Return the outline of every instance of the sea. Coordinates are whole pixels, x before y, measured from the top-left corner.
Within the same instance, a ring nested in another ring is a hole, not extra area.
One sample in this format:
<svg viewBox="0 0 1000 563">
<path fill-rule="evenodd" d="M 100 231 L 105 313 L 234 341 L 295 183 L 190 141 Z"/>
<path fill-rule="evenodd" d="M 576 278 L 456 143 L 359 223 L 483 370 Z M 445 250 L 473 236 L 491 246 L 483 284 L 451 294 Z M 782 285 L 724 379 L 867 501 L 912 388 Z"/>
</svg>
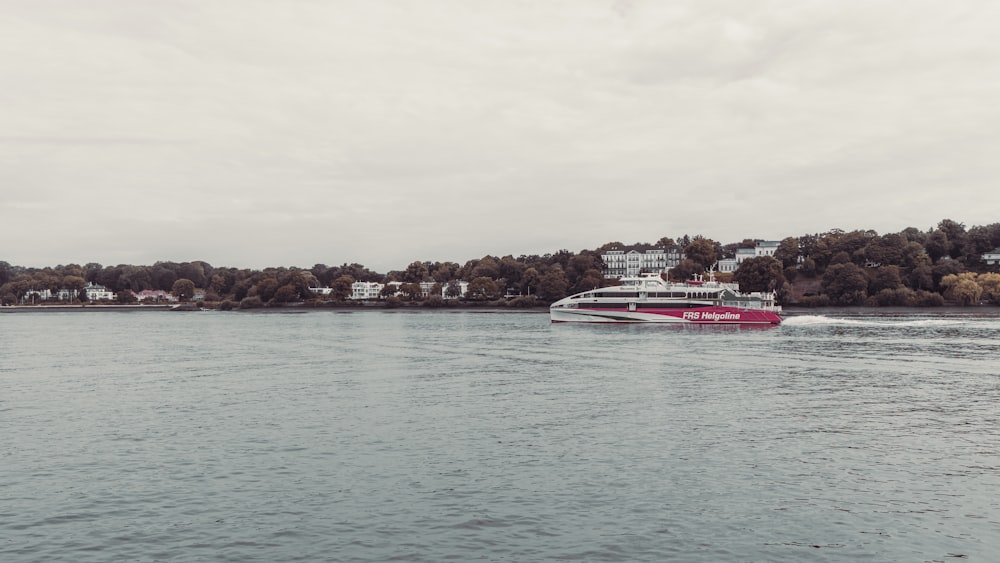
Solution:
<svg viewBox="0 0 1000 563">
<path fill-rule="evenodd" d="M 199 312 L 67 312 L 0 314 L 0 562 L 383 561 L 1000 562 L 1000 315 L 969 312 L 842 313 L 796 314 L 777 327 L 551 324 L 546 313 L 462 310 Z"/>
</svg>

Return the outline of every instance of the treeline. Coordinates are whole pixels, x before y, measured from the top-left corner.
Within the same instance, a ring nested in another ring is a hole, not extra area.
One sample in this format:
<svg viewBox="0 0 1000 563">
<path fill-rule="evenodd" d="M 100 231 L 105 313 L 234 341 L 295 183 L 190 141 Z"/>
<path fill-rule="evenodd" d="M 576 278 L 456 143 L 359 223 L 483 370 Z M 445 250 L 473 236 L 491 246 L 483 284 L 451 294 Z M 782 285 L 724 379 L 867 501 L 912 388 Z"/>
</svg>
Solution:
<svg viewBox="0 0 1000 563">
<path fill-rule="evenodd" d="M 69 264 L 43 268 L 25 268 L 0 261 L 0 303 L 13 304 L 32 291 L 82 290 L 87 283 L 100 284 L 115 292 L 122 303 L 134 300 L 133 294 L 145 290 L 160 290 L 189 298 L 200 288 L 206 301 L 249 307 L 295 302 L 346 301 L 354 281 L 401 282 L 399 290 L 404 300 L 440 303 L 441 289 L 458 280 L 470 282 L 465 300 L 494 303 L 506 296 L 520 296 L 512 302 L 519 305 L 544 304 L 575 293 L 615 282 L 603 279 L 602 251 L 624 244 L 611 241 L 594 250 L 564 251 L 543 255 L 487 256 L 464 263 L 415 261 L 402 269 L 379 274 L 360 264 L 315 265 L 311 268 L 277 267 L 260 270 L 213 266 L 205 262 L 158 262 L 150 266 L 132 265 Z M 874 230 L 845 232 L 837 230 L 782 239 L 774 256 L 746 259 L 732 277 L 744 291 L 776 291 L 782 303 L 810 306 L 840 305 L 907 306 L 933 306 L 947 303 L 974 304 L 985 300 L 1000 304 L 1000 273 L 983 262 L 982 255 L 1000 246 L 1000 223 L 968 228 L 948 218 L 926 232 L 912 227 L 897 233 L 879 235 Z M 662 247 L 678 252 L 683 259 L 670 272 L 671 279 L 682 280 L 711 269 L 719 259 L 732 257 L 738 248 L 753 248 L 759 240 L 749 239 L 724 245 L 706 237 L 685 235 L 675 240 L 666 236 L 653 243 L 635 243 L 640 247 Z M 331 287 L 330 295 L 317 296 L 310 288 Z M 419 284 L 434 283 L 428 298 Z M 383 298 L 398 300 L 387 292 Z"/>
<path fill-rule="evenodd" d="M 1000 305 L 1000 276 L 997 265 L 990 266 L 984 262 L 983 255 L 1000 246 L 1000 223 L 966 229 L 963 224 L 945 218 L 934 228 L 924 231 L 911 227 L 900 232 L 880 235 L 874 231 L 834 231 L 783 239 L 772 258 L 756 258 L 744 262 L 734 276 L 745 290 L 776 290 L 783 302 L 807 306 L 846 305 L 891 306 L 936 306 L 946 304 L 969 305 L 987 301 Z"/>
<path fill-rule="evenodd" d="M 570 293 L 599 286 L 602 282 L 602 266 L 600 256 L 592 251 L 573 252 L 561 250 L 553 254 L 494 257 L 490 256 L 467 261 L 463 266 L 453 262 L 413 262 L 404 269 L 381 274 L 359 264 L 344 264 L 340 266 L 315 265 L 311 268 L 277 267 L 260 270 L 213 266 L 205 261 L 183 262 L 158 262 L 150 266 L 134 265 L 105 266 L 95 263 L 61 265 L 43 268 L 25 268 L 0 261 L 0 303 L 15 304 L 26 294 L 48 290 L 53 293 L 60 289 L 69 289 L 79 293 L 88 283 L 99 284 L 118 294 L 118 300 L 123 303 L 136 300 L 133 294 L 146 290 L 160 290 L 189 298 L 199 289 L 204 290 L 204 301 L 238 303 L 245 307 L 319 300 L 344 301 L 350 295 L 354 281 L 381 282 L 400 282 L 403 299 L 422 300 L 420 282 L 433 282 L 432 302 L 450 282 L 461 280 L 469 282 L 466 299 L 481 302 L 494 301 L 510 295 L 523 295 L 518 304 L 528 305 L 556 300 Z M 332 287 L 330 295 L 316 295 L 310 288 Z"/>
</svg>

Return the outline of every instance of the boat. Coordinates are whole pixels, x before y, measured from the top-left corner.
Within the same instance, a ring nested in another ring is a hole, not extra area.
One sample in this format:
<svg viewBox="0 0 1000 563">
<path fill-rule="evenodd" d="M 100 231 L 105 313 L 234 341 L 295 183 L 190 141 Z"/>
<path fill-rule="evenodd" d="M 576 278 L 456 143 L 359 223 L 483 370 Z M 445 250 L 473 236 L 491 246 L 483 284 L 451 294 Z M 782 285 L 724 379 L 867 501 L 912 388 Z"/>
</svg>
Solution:
<svg viewBox="0 0 1000 563">
<path fill-rule="evenodd" d="M 557 301 L 550 306 L 550 317 L 552 322 L 623 323 L 682 323 L 720 325 L 777 325 L 781 323 L 781 306 L 776 304 L 775 292 L 761 292 L 741 293 L 737 284 L 717 282 L 711 272 L 707 280 L 701 275 L 684 282 L 665 282 L 659 274 L 642 274 L 638 276 L 621 278 L 621 285 L 600 288 L 578 293 Z"/>
</svg>

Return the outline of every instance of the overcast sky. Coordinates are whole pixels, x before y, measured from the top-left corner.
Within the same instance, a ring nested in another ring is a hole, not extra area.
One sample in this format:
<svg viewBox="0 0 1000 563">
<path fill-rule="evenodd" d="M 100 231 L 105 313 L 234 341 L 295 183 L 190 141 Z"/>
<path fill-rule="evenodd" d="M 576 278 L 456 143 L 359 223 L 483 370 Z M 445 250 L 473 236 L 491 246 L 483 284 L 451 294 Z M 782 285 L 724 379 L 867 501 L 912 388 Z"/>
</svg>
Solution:
<svg viewBox="0 0 1000 563">
<path fill-rule="evenodd" d="M 217 266 L 265 267 L 359 262 L 382 273 L 417 260 L 464 262 L 484 255 L 535 254 L 698 234 L 729 244 L 747 238 L 775 239 L 837 228 L 896 232 L 911 225 L 926 230 L 947 217 L 971 226 L 1000 222 L 1000 1 L 709 1 L 573 1 L 93 0 L 0 0 L 0 260 L 26 266 L 95 262 L 107 264 L 205 260 Z"/>
</svg>

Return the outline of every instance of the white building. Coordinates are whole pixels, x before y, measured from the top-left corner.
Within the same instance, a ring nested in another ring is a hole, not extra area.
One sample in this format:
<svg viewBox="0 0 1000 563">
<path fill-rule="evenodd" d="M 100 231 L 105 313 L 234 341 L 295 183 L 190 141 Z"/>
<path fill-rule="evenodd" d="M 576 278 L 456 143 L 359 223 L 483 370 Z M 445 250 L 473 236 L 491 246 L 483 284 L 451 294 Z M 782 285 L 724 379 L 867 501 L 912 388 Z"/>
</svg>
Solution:
<svg viewBox="0 0 1000 563">
<path fill-rule="evenodd" d="M 352 300 L 366 300 L 379 299 L 381 296 L 381 292 L 385 285 L 377 282 L 371 282 L 357 281 L 352 284 L 352 293 L 348 298 Z"/>
<path fill-rule="evenodd" d="M 735 257 L 719 260 L 716 265 L 717 272 L 735 272 L 744 261 L 751 258 L 766 256 L 773 257 L 781 241 L 761 241 L 756 244 L 754 248 L 740 248 L 736 249 Z"/>
<path fill-rule="evenodd" d="M 85 286 L 84 290 L 88 300 L 92 301 L 107 300 L 113 300 L 116 298 L 116 294 L 104 286 L 90 282 Z"/>
<path fill-rule="evenodd" d="M 420 282 L 419 284 L 421 297 L 429 297 L 432 293 L 436 282 L 431 281 L 429 282 Z"/>
<path fill-rule="evenodd" d="M 113 300 L 116 298 L 116 294 L 103 285 L 96 284 L 90 281 L 83 289 L 88 301 Z M 54 294 L 58 300 L 67 301 L 71 301 L 79 297 L 79 293 L 77 290 L 64 288 L 59 290 Z"/>
<path fill-rule="evenodd" d="M 761 241 L 756 244 L 754 251 L 756 257 L 767 256 L 774 257 L 776 251 L 780 244 L 780 241 Z"/>
<path fill-rule="evenodd" d="M 163 290 L 150 290 L 148 289 L 133 293 L 139 302 L 160 302 L 164 301 L 169 302 L 176 302 L 177 298 L 170 293 Z"/>
<path fill-rule="evenodd" d="M 604 266 L 604 278 L 617 278 L 631 276 L 637 276 L 641 273 L 663 273 L 680 263 L 680 253 L 676 248 L 666 249 L 662 247 L 628 246 L 624 247 L 614 247 L 605 251 L 601 256 Z"/>
<path fill-rule="evenodd" d="M 26 291 L 20 299 L 20 303 L 35 303 L 52 299 L 54 295 L 49 289 L 38 290 L 36 289 L 31 289 Z"/>
<path fill-rule="evenodd" d="M 310 287 L 309 289 L 314 295 L 328 296 L 331 294 L 333 289 L 329 287 Z"/>
<path fill-rule="evenodd" d="M 982 255 L 982 259 L 984 260 L 987 265 L 995 265 L 1000 264 L 1000 247 L 998 247 L 989 252 Z"/>
</svg>

